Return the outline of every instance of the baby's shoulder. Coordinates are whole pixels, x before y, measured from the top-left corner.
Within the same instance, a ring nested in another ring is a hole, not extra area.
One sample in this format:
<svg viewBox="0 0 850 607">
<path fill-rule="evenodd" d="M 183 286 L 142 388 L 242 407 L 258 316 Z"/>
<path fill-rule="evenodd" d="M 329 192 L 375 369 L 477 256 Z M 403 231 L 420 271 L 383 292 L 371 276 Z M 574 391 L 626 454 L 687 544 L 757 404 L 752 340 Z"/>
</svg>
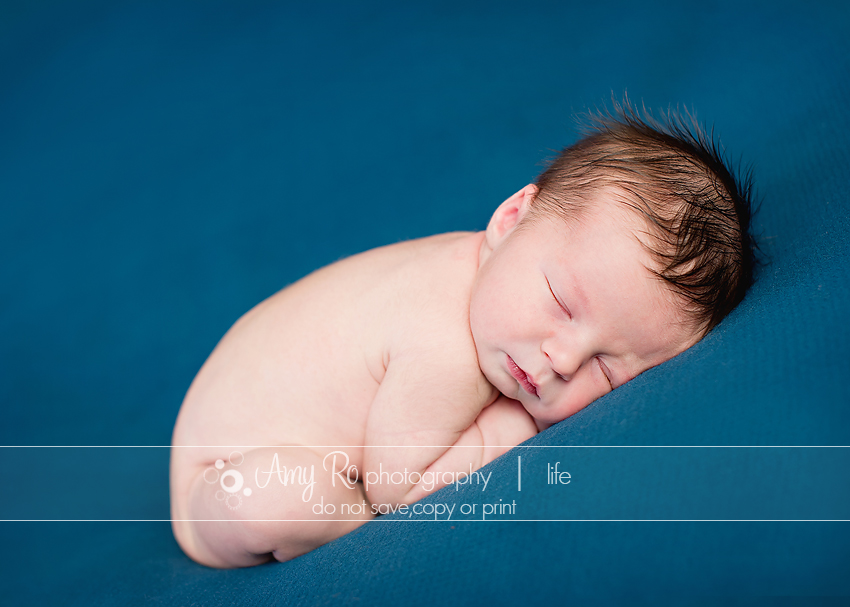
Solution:
<svg viewBox="0 0 850 607">
<path fill-rule="evenodd" d="M 474 277 L 478 264 L 478 255 L 483 233 L 467 232 L 451 232 L 412 240 L 404 241 L 370 250 L 364 254 L 363 263 L 381 267 L 392 267 L 400 270 L 399 279 L 417 272 L 422 279 L 429 275 L 439 276 L 444 280 L 453 276 L 462 277 Z"/>
<path fill-rule="evenodd" d="M 449 362 L 467 378 L 479 372 L 475 348 L 469 327 L 469 304 L 472 286 L 478 269 L 478 255 L 482 239 L 481 233 L 455 232 L 392 244 L 367 251 L 342 260 L 312 274 L 280 294 L 279 318 L 300 318 L 302 326 L 323 327 L 329 342 L 357 344 L 356 349 L 364 354 L 373 377 L 380 382 L 390 360 L 403 354 L 406 359 L 414 357 L 422 361 Z"/>
<path fill-rule="evenodd" d="M 318 282 L 335 285 L 338 290 L 345 290 L 351 293 L 372 293 L 374 289 L 409 292 L 432 288 L 434 282 L 443 283 L 443 290 L 470 287 L 477 270 L 481 233 L 463 232 L 454 232 L 400 242 L 371 249 L 340 260 L 313 273 L 299 282 L 306 286 Z"/>
<path fill-rule="evenodd" d="M 487 383 L 479 369 L 476 352 L 469 325 L 469 306 L 472 288 L 477 272 L 481 235 L 472 233 L 451 233 L 412 243 L 413 256 L 407 269 L 398 275 L 397 307 L 398 329 L 392 335 L 394 350 L 409 353 L 422 367 L 426 366 L 445 380 L 449 378 L 465 383 Z"/>
<path fill-rule="evenodd" d="M 429 343 L 433 338 L 441 336 L 446 339 L 456 337 L 469 342 L 469 305 L 472 288 L 478 268 L 478 253 L 481 237 L 474 233 L 449 233 L 399 244 L 398 249 L 390 254 L 397 256 L 397 270 L 388 274 L 386 287 L 391 294 L 395 315 L 400 321 L 400 337 L 414 339 L 420 343 Z"/>
</svg>

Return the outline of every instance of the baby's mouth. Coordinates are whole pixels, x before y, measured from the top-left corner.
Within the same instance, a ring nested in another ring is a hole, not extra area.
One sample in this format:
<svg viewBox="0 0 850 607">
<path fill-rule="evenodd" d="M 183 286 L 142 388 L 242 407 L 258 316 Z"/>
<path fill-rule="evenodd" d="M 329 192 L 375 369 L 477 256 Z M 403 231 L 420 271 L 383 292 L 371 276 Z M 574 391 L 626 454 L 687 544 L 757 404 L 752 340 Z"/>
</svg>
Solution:
<svg viewBox="0 0 850 607">
<path fill-rule="evenodd" d="M 539 397 L 537 387 L 531 381 L 527 373 L 522 370 L 508 354 L 507 357 L 508 367 L 511 374 L 528 393 L 536 397 Z"/>
</svg>

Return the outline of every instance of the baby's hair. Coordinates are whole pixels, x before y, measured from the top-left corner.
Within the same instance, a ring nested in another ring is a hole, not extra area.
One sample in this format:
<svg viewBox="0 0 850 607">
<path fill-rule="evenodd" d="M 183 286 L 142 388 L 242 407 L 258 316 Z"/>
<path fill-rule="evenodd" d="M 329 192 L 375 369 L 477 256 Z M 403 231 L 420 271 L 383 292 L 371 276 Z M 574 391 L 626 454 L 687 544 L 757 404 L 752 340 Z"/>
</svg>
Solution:
<svg viewBox="0 0 850 607">
<path fill-rule="evenodd" d="M 668 111 L 658 120 L 645 109 L 638 111 L 626 99 L 623 104 L 614 103 L 614 112 L 604 110 L 587 116 L 584 138 L 562 151 L 535 181 L 538 191 L 529 214 L 530 220 L 553 215 L 577 221 L 602 190 L 614 192 L 616 199 L 644 217 L 649 230 L 641 241 L 657 267 L 648 269 L 674 292 L 684 298 L 688 317 L 702 336 L 714 328 L 743 298 L 752 281 L 755 258 L 750 226 L 752 207 L 752 171 L 747 171 L 740 180 L 727 165 L 724 151 L 712 130 L 708 136 L 690 112 Z"/>
</svg>

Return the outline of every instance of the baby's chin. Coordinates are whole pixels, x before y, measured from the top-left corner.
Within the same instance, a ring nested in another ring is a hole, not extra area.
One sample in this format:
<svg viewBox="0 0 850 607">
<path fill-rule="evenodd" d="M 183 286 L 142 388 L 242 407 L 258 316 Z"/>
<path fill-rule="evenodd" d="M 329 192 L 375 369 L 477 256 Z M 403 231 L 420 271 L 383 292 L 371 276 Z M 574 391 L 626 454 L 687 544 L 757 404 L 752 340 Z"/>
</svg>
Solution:
<svg viewBox="0 0 850 607">
<path fill-rule="evenodd" d="M 558 422 L 549 422 L 541 420 L 534 416 L 528 409 L 525 403 L 523 403 L 520 397 L 522 390 L 512 378 L 509 383 L 505 384 L 504 372 L 500 370 L 499 374 L 492 376 L 487 371 L 482 371 L 485 377 L 489 382 L 493 386 L 503 395 L 518 401 L 522 404 L 526 411 L 532 417 L 539 433 Z M 513 394 L 504 391 L 505 388 L 513 388 L 517 391 Z"/>
<path fill-rule="evenodd" d="M 526 412 L 533 420 L 539 432 L 541 432 L 561 420 L 551 421 L 546 421 L 537 417 L 532 410 L 530 410 L 528 405 L 524 402 L 520 398 L 522 392 L 520 388 L 520 393 L 516 395 L 515 400 L 518 400 L 523 406 Z"/>
<path fill-rule="evenodd" d="M 538 432 L 541 432 L 549 427 L 553 425 L 557 422 L 543 420 L 534 415 L 527 405 L 518 398 L 516 398 L 523 406 L 527 414 L 531 417 L 535 424 L 537 428 Z"/>
</svg>

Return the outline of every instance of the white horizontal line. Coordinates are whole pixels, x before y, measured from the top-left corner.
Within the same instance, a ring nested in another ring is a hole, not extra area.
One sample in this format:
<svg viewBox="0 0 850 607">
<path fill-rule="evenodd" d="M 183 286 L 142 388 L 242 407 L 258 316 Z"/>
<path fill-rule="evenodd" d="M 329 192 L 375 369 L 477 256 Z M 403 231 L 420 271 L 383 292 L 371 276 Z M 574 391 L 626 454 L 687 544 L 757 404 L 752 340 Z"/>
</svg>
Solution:
<svg viewBox="0 0 850 607">
<path fill-rule="evenodd" d="M 850 522 L 850 519 L 495 519 L 408 519 L 375 518 L 365 522 Z M 231 519 L 226 520 L 218 519 L 74 519 L 0 519 L 0 522 L 241 522 Z M 364 522 L 363 519 L 243 519 L 242 522 Z M 487 516 L 501 516 L 495 514 Z"/>
<path fill-rule="evenodd" d="M 332 448 L 336 449 L 373 448 L 373 446 L 357 445 L 233 445 L 157 445 L 0 445 L 0 448 L 173 448 L 240 448 L 245 449 L 268 448 Z M 694 448 L 725 448 L 729 449 L 758 448 L 850 448 L 846 445 L 527 445 L 492 445 L 493 448 L 526 449 L 559 448 L 669 448 L 673 449 Z M 378 448 L 445 448 L 458 447 L 481 448 L 469 445 L 382 445 Z"/>
</svg>

